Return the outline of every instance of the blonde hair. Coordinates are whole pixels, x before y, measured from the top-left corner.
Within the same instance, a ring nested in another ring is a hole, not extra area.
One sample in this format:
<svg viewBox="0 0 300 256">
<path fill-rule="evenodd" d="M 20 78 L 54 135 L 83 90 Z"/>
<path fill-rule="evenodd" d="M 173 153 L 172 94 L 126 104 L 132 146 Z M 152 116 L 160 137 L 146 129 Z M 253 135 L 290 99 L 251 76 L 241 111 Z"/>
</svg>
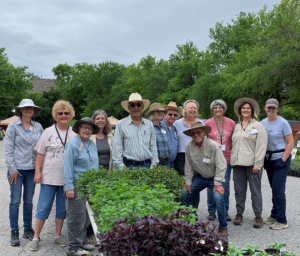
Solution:
<svg viewBox="0 0 300 256">
<path fill-rule="evenodd" d="M 73 107 L 70 103 L 70 102 L 63 100 L 59 100 L 53 105 L 52 112 L 52 116 L 57 122 L 56 115 L 58 110 L 64 109 L 68 109 L 70 113 L 70 118 L 71 116 L 70 120 L 72 120 L 74 118 L 75 114 L 74 108 Z"/>
<path fill-rule="evenodd" d="M 148 117 L 147 119 L 153 122 L 155 119 L 154 114 L 154 110 Z M 166 114 L 164 112 L 164 116 L 162 120 L 164 119 Z"/>
</svg>

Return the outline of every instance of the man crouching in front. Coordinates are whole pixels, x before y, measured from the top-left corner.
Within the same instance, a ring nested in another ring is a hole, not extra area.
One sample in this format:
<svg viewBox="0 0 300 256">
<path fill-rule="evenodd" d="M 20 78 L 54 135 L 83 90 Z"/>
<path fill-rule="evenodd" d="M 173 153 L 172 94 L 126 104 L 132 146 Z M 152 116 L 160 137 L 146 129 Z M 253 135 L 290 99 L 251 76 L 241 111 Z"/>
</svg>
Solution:
<svg viewBox="0 0 300 256">
<path fill-rule="evenodd" d="M 226 215 L 226 210 L 223 196 L 224 190 L 222 183 L 226 181 L 224 180 L 227 164 L 222 152 L 221 146 L 216 142 L 204 136 L 211 132 L 211 126 L 204 126 L 199 122 L 193 122 L 191 128 L 183 132 L 186 136 L 191 136 L 193 140 L 187 145 L 185 155 L 186 158 L 185 163 L 185 191 L 182 192 L 182 201 L 187 207 L 192 205 L 192 198 L 204 189 L 210 187 L 213 189 L 215 204 L 216 204 L 219 221 L 219 227 L 217 235 L 228 235 Z"/>
</svg>

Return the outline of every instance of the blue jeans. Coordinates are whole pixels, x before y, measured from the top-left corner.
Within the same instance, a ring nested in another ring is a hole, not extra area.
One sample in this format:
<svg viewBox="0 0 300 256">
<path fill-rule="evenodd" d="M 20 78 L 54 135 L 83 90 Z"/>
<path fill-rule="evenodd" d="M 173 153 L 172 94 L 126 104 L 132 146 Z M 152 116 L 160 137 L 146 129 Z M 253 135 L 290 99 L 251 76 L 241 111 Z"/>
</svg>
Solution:
<svg viewBox="0 0 300 256">
<path fill-rule="evenodd" d="M 169 162 L 169 167 L 174 169 L 174 160 L 173 162 Z"/>
<path fill-rule="evenodd" d="M 187 207 L 191 205 L 195 208 L 192 202 L 193 197 L 206 188 L 211 188 L 213 191 L 214 185 L 214 178 L 204 178 L 201 176 L 197 174 L 198 175 L 195 174 L 193 180 L 192 179 L 191 192 L 190 194 L 188 191 L 183 191 L 182 194 L 182 200 L 183 204 Z M 226 210 L 223 196 L 218 192 L 214 192 L 214 199 L 217 210 L 219 222 L 220 223 L 219 228 L 221 228 L 226 229 L 227 227 Z"/>
<path fill-rule="evenodd" d="M 159 161 L 158 165 L 165 166 L 169 166 L 169 160 L 164 161 L 164 160 L 159 159 Z"/>
<path fill-rule="evenodd" d="M 269 182 L 272 189 L 272 201 L 273 205 L 270 217 L 274 218 L 277 222 L 285 224 L 287 223 L 286 214 L 286 198 L 285 191 L 287 175 L 290 168 L 291 162 L 291 156 L 285 161 L 287 162 L 283 162 L 281 158 L 273 161 L 265 161 L 264 167 L 267 173 Z"/>
<path fill-rule="evenodd" d="M 224 196 L 223 194 L 226 210 L 227 213 L 229 209 L 230 185 L 231 171 L 231 169 L 232 169 L 230 164 L 227 164 L 227 169 L 225 175 L 225 182 L 223 183 L 222 184 L 225 191 Z M 208 212 L 211 213 L 216 213 L 216 206 L 214 202 L 214 198 L 213 191 L 214 190 L 209 187 L 207 189 L 207 198 Z"/>
<path fill-rule="evenodd" d="M 32 228 L 32 221 L 33 197 L 35 189 L 35 184 L 34 179 L 35 169 L 29 170 L 17 170 L 22 176 L 17 175 L 17 183 L 10 184 L 9 178 L 8 180 L 10 187 L 10 199 L 11 197 L 9 208 L 9 217 L 10 221 L 11 231 L 19 231 L 18 221 L 19 215 L 19 206 L 21 201 L 22 191 L 22 184 L 24 188 L 23 195 L 23 215 L 24 229 Z M 10 175 L 9 170 L 7 173 L 7 179 Z"/>
<path fill-rule="evenodd" d="M 150 168 L 151 163 L 149 162 L 150 163 L 146 163 L 139 165 L 127 165 L 128 168 L 131 169 L 135 167 L 136 168 Z"/>
</svg>

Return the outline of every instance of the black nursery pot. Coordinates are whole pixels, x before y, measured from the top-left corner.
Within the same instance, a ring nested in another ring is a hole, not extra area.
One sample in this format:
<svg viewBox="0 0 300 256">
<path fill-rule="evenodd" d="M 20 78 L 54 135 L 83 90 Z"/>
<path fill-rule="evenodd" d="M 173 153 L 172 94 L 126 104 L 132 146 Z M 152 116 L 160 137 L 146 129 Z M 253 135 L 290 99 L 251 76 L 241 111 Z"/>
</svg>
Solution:
<svg viewBox="0 0 300 256">
<path fill-rule="evenodd" d="M 243 255 L 247 256 L 252 255 L 248 252 L 244 253 Z M 261 252 L 263 251 L 257 250 L 254 251 L 257 252 Z"/>
<path fill-rule="evenodd" d="M 275 249 L 271 249 L 267 248 L 269 249 L 265 249 L 265 253 L 266 252 L 271 255 L 275 256 L 279 256 L 281 255 L 277 254 L 277 250 Z"/>
<path fill-rule="evenodd" d="M 294 175 L 295 177 L 299 177 L 299 171 L 298 170 L 294 170 Z"/>
<path fill-rule="evenodd" d="M 290 171 L 290 176 L 294 176 L 295 171 L 292 169 Z"/>
</svg>

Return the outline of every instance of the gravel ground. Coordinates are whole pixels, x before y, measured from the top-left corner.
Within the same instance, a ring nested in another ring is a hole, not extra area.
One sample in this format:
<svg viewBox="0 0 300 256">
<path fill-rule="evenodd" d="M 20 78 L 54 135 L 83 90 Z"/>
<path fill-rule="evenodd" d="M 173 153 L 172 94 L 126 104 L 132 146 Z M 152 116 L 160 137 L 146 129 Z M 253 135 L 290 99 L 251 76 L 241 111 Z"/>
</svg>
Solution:
<svg viewBox="0 0 300 256">
<path fill-rule="evenodd" d="M 282 230 L 272 230 L 266 225 L 261 229 L 253 229 L 252 222 L 254 215 L 251 205 L 250 190 L 248 192 L 243 224 L 240 226 L 234 226 L 232 222 L 228 222 L 229 240 L 239 246 L 244 246 L 248 243 L 252 245 L 258 245 L 261 249 L 265 249 L 273 242 L 285 242 L 287 245 L 286 250 L 293 251 L 296 255 L 300 255 L 300 214 L 300 199 L 294 194 L 299 190 L 300 178 L 288 177 L 286 193 L 287 195 L 287 216 L 289 228 Z M 37 252 L 32 252 L 28 249 L 29 241 L 22 238 L 23 233 L 22 206 L 20 208 L 19 220 L 20 230 L 20 237 L 21 245 L 17 247 L 10 246 L 10 230 L 8 213 L 9 209 L 9 185 L 7 179 L 7 170 L 5 164 L 3 149 L 4 147 L 4 141 L 0 141 L 0 196 L 1 194 L 0 206 L 3 211 L 0 212 L 1 229 L 0 232 L 0 256 L 34 255 L 38 256 L 66 255 L 66 247 L 62 248 L 55 244 L 53 239 L 55 227 L 54 225 L 55 205 L 53 206 L 51 214 L 49 218 L 46 222 L 41 234 L 40 248 Z M 271 190 L 268 183 L 266 173 L 264 173 L 262 182 L 263 198 L 263 218 L 268 217 L 271 209 Z M 207 217 L 206 190 L 201 193 L 201 202 L 199 208 L 199 215 L 201 219 Z M 233 187 L 233 183 L 231 180 L 231 191 L 230 200 L 231 204 L 229 213 L 233 219 L 236 213 L 235 208 L 235 203 Z M 37 184 L 34 197 L 33 226 L 35 222 L 36 207 L 40 188 Z M 63 230 L 63 236 L 67 233 L 64 225 Z M 95 251 L 90 255 L 101 255 Z M 218 219 L 214 222 L 218 225 Z"/>
</svg>

